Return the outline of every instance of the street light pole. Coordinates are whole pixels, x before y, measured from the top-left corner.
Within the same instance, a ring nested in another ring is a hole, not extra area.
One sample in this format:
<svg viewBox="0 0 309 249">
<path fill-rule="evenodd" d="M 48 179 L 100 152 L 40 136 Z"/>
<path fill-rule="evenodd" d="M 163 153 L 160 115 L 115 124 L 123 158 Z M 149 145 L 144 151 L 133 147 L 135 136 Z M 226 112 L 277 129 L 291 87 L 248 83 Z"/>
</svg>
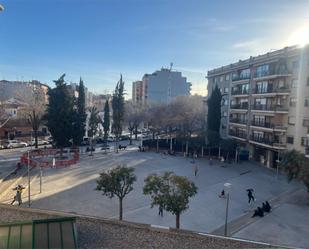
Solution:
<svg viewBox="0 0 309 249">
<path fill-rule="evenodd" d="M 28 166 L 27 164 L 28 168 L 27 166 L 28 180 L 28 207 L 29 207 L 31 206 L 30 201 L 30 196 L 31 192 L 30 187 L 30 152 L 28 149 Z"/>
<path fill-rule="evenodd" d="M 224 188 L 226 195 L 226 208 L 225 221 L 224 236 L 228 237 L 227 223 L 228 225 L 228 212 L 229 206 L 230 190 L 232 185 L 230 183 L 226 183 L 224 184 Z"/>
</svg>

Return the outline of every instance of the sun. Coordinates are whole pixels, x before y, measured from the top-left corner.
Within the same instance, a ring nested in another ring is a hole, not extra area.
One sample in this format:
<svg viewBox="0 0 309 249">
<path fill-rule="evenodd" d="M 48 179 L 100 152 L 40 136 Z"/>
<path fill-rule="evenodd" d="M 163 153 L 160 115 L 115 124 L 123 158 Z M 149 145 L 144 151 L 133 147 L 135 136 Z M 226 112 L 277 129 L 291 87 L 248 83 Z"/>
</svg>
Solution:
<svg viewBox="0 0 309 249">
<path fill-rule="evenodd" d="M 288 44 L 291 45 L 298 45 L 302 47 L 309 43 L 309 23 L 307 23 L 296 30 L 292 33 L 291 34 L 288 39 Z"/>
</svg>

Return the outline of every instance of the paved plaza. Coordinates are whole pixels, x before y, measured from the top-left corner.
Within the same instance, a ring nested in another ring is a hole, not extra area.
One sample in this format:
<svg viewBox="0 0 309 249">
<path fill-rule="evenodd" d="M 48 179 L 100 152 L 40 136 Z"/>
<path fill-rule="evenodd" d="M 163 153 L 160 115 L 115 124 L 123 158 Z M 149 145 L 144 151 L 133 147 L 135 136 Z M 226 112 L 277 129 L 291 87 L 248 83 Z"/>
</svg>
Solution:
<svg viewBox="0 0 309 249">
<path fill-rule="evenodd" d="M 118 198 L 110 199 L 104 196 L 99 192 L 94 190 L 96 186 L 96 180 L 100 172 L 120 164 L 134 167 L 137 181 L 134 185 L 134 189 L 124 200 L 124 220 L 171 227 L 175 227 L 175 216 L 165 212 L 163 217 L 158 216 L 158 207 L 150 208 L 150 200 L 148 196 L 144 196 L 142 192 L 145 177 L 151 173 L 162 173 L 166 171 L 174 171 L 176 174 L 186 176 L 198 186 L 198 194 L 191 199 L 188 210 L 180 216 L 181 228 L 201 232 L 211 233 L 220 230 L 224 224 L 226 204 L 226 200 L 218 197 L 223 187 L 224 183 L 228 182 L 232 184 L 229 211 L 229 222 L 247 215 L 251 215 L 251 211 L 266 200 L 274 200 L 279 196 L 288 195 L 303 187 L 300 183 L 294 182 L 288 184 L 285 176 L 279 175 L 278 180 L 274 170 L 267 169 L 256 164 L 248 162 L 244 162 L 240 164 L 223 164 L 215 161 L 211 166 L 207 159 L 197 159 L 195 163 L 199 168 L 197 177 L 194 176 L 194 165 L 189 158 L 178 156 L 170 156 L 152 152 L 138 152 L 136 146 L 132 146 L 125 151 L 121 151 L 117 154 L 113 152 L 105 154 L 101 151 L 96 152 L 92 157 L 86 154 L 82 155 L 79 163 L 69 168 L 57 169 L 43 169 L 43 193 L 39 194 L 39 177 L 33 178 L 31 187 L 32 195 L 32 207 L 37 208 L 73 212 L 80 214 L 110 218 L 118 218 Z M 269 215 L 259 219 L 238 231 L 230 231 L 231 236 L 280 244 L 289 244 L 281 238 L 280 223 L 269 225 L 278 221 L 284 222 L 283 218 L 287 216 L 286 207 L 282 205 Z M 256 200 L 254 204 L 249 205 L 246 190 L 253 187 Z M 265 231 L 271 232 L 276 226 L 277 236 L 266 236 Z M 261 229 L 265 223 L 270 230 Z M 303 241 L 299 246 L 305 247 Z M 294 218 L 290 218 L 291 226 Z M 277 219 L 271 219 L 273 215 Z"/>
</svg>

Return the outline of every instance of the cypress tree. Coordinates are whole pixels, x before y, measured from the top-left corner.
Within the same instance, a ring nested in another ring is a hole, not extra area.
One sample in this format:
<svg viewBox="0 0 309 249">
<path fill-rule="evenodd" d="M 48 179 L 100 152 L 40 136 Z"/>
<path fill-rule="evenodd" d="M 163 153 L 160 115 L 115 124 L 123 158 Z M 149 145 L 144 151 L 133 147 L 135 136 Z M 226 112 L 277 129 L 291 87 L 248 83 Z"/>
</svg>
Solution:
<svg viewBox="0 0 309 249">
<path fill-rule="evenodd" d="M 104 108 L 104 113 L 103 124 L 104 136 L 104 140 L 105 144 L 106 144 L 108 136 L 108 133 L 110 129 L 110 115 L 109 104 L 108 100 L 106 100 Z"/>
<path fill-rule="evenodd" d="M 117 84 L 114 92 L 112 102 L 113 116 L 113 120 L 112 131 L 115 136 L 116 140 L 116 152 L 118 152 L 118 145 L 119 139 L 122 133 L 122 128 L 124 120 L 124 83 L 122 79 L 122 74 Z"/>
<path fill-rule="evenodd" d="M 63 147 L 69 145 L 69 141 L 72 136 L 72 123 L 73 103 L 74 105 L 73 99 L 70 95 L 65 82 L 64 81 L 65 73 L 59 79 L 54 81 L 56 87 L 48 90 L 49 102 L 47 109 L 47 126 L 56 144 L 56 146 L 61 148 L 61 157 L 62 155 Z"/>
</svg>

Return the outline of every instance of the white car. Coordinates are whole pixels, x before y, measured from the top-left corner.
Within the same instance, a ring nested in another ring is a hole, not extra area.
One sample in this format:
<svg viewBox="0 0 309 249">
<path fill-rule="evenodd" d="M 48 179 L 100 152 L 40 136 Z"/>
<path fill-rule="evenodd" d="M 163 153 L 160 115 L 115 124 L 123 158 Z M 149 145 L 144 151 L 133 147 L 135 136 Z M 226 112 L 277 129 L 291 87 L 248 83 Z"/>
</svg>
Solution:
<svg viewBox="0 0 309 249">
<path fill-rule="evenodd" d="M 27 143 L 16 140 L 9 140 L 5 142 L 4 145 L 5 148 L 14 148 L 23 147 L 27 147 L 28 145 Z"/>
<path fill-rule="evenodd" d="M 40 139 L 38 139 L 38 145 L 48 145 L 49 143 L 50 142 Z M 29 146 L 31 145 L 34 146 L 35 144 L 35 139 L 33 139 L 33 140 L 28 142 Z"/>
</svg>

